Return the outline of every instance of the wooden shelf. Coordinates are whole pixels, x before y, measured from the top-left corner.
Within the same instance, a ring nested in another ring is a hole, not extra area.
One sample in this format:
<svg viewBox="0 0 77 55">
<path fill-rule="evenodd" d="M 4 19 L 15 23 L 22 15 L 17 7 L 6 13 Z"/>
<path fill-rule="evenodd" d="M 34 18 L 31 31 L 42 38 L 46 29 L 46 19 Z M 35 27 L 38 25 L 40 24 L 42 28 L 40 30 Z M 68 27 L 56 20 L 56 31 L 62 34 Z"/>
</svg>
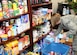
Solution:
<svg viewBox="0 0 77 55">
<path fill-rule="evenodd" d="M 35 7 L 47 5 L 52 4 L 50 1 L 49 3 L 45 3 L 37 4 L 32 5 L 31 7 Z"/>
<path fill-rule="evenodd" d="M 2 41 L 0 44 L 0 45 L 3 44 L 4 44 L 18 37 L 9 37 L 7 41 Z"/>
<path fill-rule="evenodd" d="M 21 16 L 25 14 L 29 14 L 29 12 L 26 13 L 15 16 L 8 18 L 4 18 L 0 20 L 0 22 L 12 19 L 16 19 L 16 18 Z"/>
<path fill-rule="evenodd" d="M 42 23 L 34 26 L 32 26 L 32 12 L 33 8 L 35 10 L 37 10 L 37 8 L 44 7 L 45 8 L 52 9 L 52 3 L 51 2 L 38 4 L 31 5 L 30 2 L 30 0 L 27 0 L 27 4 L 28 12 L 26 13 L 20 14 L 12 17 L 6 18 L 1 19 L 0 22 L 7 21 L 7 20 L 16 19 L 23 15 L 28 14 L 29 14 L 30 28 L 26 30 L 25 30 L 19 34 L 18 34 L 15 36 L 13 36 L 9 37 L 7 41 L 4 41 L 0 42 L 0 46 L 2 44 L 3 46 L 6 42 L 7 43 L 15 39 L 17 39 L 18 40 L 20 35 L 24 33 L 24 32 L 28 32 L 28 33 L 30 37 L 30 44 L 26 45 L 21 51 L 20 50 L 18 55 L 20 55 L 20 52 L 21 54 L 24 50 L 25 52 L 25 49 L 30 48 L 30 51 L 33 51 L 33 45 L 39 41 L 43 38 L 45 38 L 50 32 L 46 34 L 41 36 L 34 42 L 33 41 L 33 30 L 36 26 L 40 26 L 41 25 L 45 23 Z"/>
<path fill-rule="evenodd" d="M 42 36 L 38 38 L 39 39 L 35 41 L 34 44 L 36 43 L 47 36 L 50 32 L 46 33 L 48 34 L 42 35 Z"/>
<path fill-rule="evenodd" d="M 37 25 L 33 26 L 33 28 L 37 26 L 39 26 L 45 23 L 44 21 L 43 23 L 41 23 Z"/>
<path fill-rule="evenodd" d="M 45 22 L 43 22 L 39 24 L 32 27 L 35 28 L 37 26 L 43 25 Z M 50 21 L 50 20 L 51 19 L 47 20 Z"/>
<path fill-rule="evenodd" d="M 18 34 L 15 36 L 13 36 L 9 37 L 7 41 L 2 41 L 0 44 L 4 44 L 14 39 L 18 39 L 19 37 L 17 36 L 19 36 L 23 33 L 29 30 L 30 28 L 26 30 L 25 30 L 19 34 Z"/>
</svg>

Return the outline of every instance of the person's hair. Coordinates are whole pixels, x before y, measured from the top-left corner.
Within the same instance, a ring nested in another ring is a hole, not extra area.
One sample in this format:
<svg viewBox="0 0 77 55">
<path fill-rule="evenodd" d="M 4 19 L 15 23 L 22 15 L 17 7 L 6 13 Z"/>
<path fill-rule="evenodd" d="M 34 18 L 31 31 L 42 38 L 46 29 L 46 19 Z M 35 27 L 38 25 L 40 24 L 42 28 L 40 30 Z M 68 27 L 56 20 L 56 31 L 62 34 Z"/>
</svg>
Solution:
<svg viewBox="0 0 77 55">
<path fill-rule="evenodd" d="M 55 26 L 57 22 L 59 22 L 61 15 L 58 13 L 56 13 L 52 15 L 51 20 L 52 27 L 54 27 Z"/>
</svg>

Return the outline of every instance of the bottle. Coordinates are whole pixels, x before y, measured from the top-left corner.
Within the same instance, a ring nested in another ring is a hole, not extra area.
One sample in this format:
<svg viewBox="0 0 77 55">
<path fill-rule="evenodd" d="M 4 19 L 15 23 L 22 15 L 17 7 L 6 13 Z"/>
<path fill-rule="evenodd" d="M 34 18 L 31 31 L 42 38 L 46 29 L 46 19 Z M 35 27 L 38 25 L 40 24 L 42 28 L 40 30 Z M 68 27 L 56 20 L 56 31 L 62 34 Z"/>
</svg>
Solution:
<svg viewBox="0 0 77 55">
<path fill-rule="evenodd" d="M 9 18 L 10 14 L 9 13 L 8 2 L 7 0 L 2 0 L 2 3 L 3 15 L 4 18 Z"/>
<path fill-rule="evenodd" d="M 4 47 L 2 46 L 0 46 L 0 55 L 5 55 L 4 52 Z"/>
<path fill-rule="evenodd" d="M 1 2 L 0 5 L 0 21 L 3 17 L 2 8 Z"/>
<path fill-rule="evenodd" d="M 19 14 L 23 14 L 24 12 L 24 8 L 25 4 L 24 6 L 25 2 L 24 4 L 22 0 L 19 0 L 18 2 Z"/>
<path fill-rule="evenodd" d="M 17 28 L 16 25 L 13 25 L 13 33 L 15 37 L 17 34 L 17 30 L 16 32 Z"/>
<path fill-rule="evenodd" d="M 55 37 L 55 43 L 59 43 L 59 38 L 57 37 Z"/>
<path fill-rule="evenodd" d="M 63 10 L 63 15 L 66 15 L 66 7 L 64 5 Z"/>
<path fill-rule="evenodd" d="M 13 5 L 11 1 L 8 1 L 8 5 L 10 17 L 14 16 L 13 15 L 13 10 L 12 5 Z"/>
<path fill-rule="evenodd" d="M 67 7 L 66 12 L 67 16 L 68 15 L 70 11 L 69 12 L 69 7 Z"/>
<path fill-rule="evenodd" d="M 9 21 L 5 21 L 5 28 L 6 26 L 5 33 L 7 34 L 9 30 Z"/>
<path fill-rule="evenodd" d="M 12 25 L 11 26 L 10 24 L 9 29 L 7 33 L 9 38 L 10 37 L 12 36 L 12 30 L 11 32 Z"/>
<path fill-rule="evenodd" d="M 14 16 L 19 15 L 18 3 L 14 1 L 13 0 L 13 5 L 14 15 L 13 13 Z"/>
</svg>

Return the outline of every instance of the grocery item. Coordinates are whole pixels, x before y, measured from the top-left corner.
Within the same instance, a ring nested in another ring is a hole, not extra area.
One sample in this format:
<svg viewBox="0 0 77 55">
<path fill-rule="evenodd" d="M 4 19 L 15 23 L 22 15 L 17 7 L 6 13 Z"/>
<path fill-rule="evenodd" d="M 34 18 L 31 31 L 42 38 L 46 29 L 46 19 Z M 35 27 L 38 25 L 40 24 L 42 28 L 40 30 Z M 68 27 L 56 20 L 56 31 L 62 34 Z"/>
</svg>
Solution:
<svg viewBox="0 0 77 55">
<path fill-rule="evenodd" d="M 0 46 L 0 55 L 5 55 L 4 52 L 4 47 L 2 46 Z"/>
<path fill-rule="evenodd" d="M 13 4 L 14 16 L 18 15 L 19 14 L 18 3 L 17 2 L 13 2 Z"/>
<path fill-rule="evenodd" d="M 12 9 L 13 3 L 10 1 L 8 1 L 8 5 L 10 17 L 14 16 L 13 13 L 13 7 Z"/>
<path fill-rule="evenodd" d="M 1 35 L 2 41 L 7 41 L 8 39 L 8 35 L 7 34 L 3 34 Z"/>
<path fill-rule="evenodd" d="M 8 1 L 6 0 L 2 0 L 2 4 L 3 12 L 3 17 L 5 18 L 9 18 L 10 17 L 8 5 Z"/>
<path fill-rule="evenodd" d="M 3 19 L 3 15 L 2 8 L 2 4 L 0 2 L 0 20 Z"/>
</svg>

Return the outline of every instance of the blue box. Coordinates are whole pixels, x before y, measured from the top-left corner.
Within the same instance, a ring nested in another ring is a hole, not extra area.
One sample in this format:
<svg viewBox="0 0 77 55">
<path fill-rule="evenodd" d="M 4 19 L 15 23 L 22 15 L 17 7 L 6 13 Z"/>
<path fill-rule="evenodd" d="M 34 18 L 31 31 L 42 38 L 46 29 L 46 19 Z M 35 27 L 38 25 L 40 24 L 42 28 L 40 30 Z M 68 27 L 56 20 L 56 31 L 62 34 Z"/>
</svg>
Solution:
<svg viewBox="0 0 77 55">
<path fill-rule="evenodd" d="M 60 53 L 62 55 L 67 55 L 70 49 L 71 48 L 67 45 L 60 43 L 52 43 L 50 44 L 44 48 L 41 49 L 42 55 L 48 55 L 48 53 L 52 51 L 58 53 Z"/>
</svg>

